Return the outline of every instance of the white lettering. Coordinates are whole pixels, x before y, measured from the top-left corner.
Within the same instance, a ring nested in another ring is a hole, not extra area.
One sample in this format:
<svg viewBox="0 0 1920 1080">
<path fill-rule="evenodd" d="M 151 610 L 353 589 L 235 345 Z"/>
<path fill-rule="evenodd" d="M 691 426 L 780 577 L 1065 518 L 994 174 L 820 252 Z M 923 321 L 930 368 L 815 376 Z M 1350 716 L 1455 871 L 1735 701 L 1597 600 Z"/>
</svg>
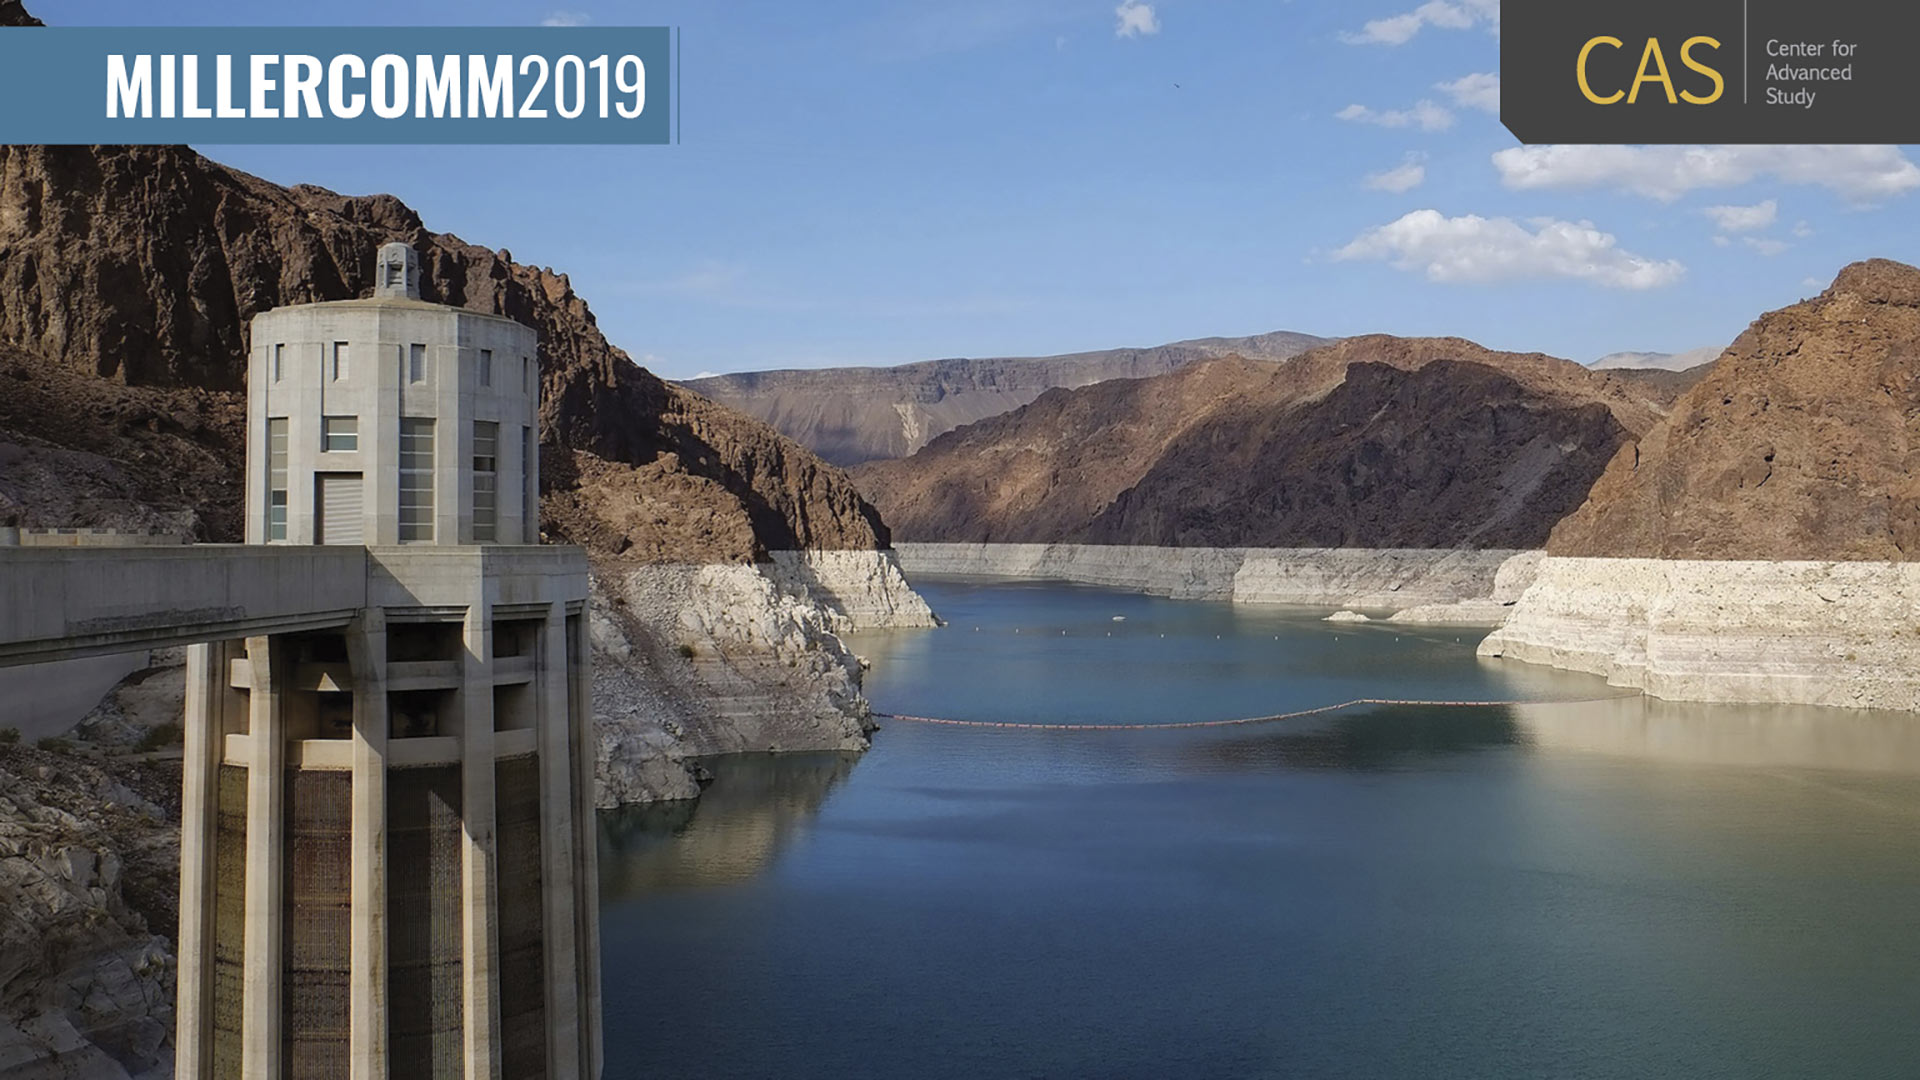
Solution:
<svg viewBox="0 0 1920 1080">
<path fill-rule="evenodd" d="M 279 109 L 267 104 L 267 93 L 277 87 L 276 81 L 267 77 L 267 69 L 278 64 L 280 59 L 277 55 L 255 54 L 250 56 L 250 79 L 249 116 L 259 119 L 279 118 Z"/>
<path fill-rule="evenodd" d="M 416 116 L 424 118 L 430 114 L 436 118 L 444 116 L 460 119 L 461 115 L 459 56 L 447 55 L 441 58 L 441 65 L 436 73 L 433 56 L 419 55 L 415 58 L 416 66 L 415 94 L 416 102 Z"/>
<path fill-rule="evenodd" d="M 356 54 L 342 54 L 333 58 L 328 67 L 328 101 L 332 115 L 342 119 L 354 119 L 361 115 L 366 106 L 366 95 L 361 93 L 346 95 L 347 72 L 350 68 L 352 78 L 356 80 L 366 77 L 366 65 Z"/>
<path fill-rule="evenodd" d="M 409 90 L 405 59 L 395 54 L 382 54 L 373 61 L 369 77 L 372 108 L 376 116 L 385 119 L 399 118 L 407 111 Z"/>
<path fill-rule="evenodd" d="M 493 118 L 497 115 L 512 119 L 514 113 L 512 56 L 496 55 L 490 72 L 483 55 L 468 55 L 468 116 Z"/>
<path fill-rule="evenodd" d="M 218 117 L 225 119 L 244 118 L 247 114 L 233 102 L 233 57 L 229 54 L 217 54 L 216 59 L 216 112 Z"/>
<path fill-rule="evenodd" d="M 181 117 L 188 119 L 203 119 L 212 117 L 212 110 L 199 105 L 199 81 L 198 56 L 194 54 L 184 54 L 181 59 L 182 98 L 181 105 Z"/>
<path fill-rule="evenodd" d="M 315 118 L 323 117 L 317 92 L 322 76 L 322 66 L 318 58 L 310 55 L 291 54 L 284 57 L 285 79 L 284 115 L 289 118 L 299 118 L 303 114 Z"/>
<path fill-rule="evenodd" d="M 125 55 L 113 54 L 108 59 L 107 95 L 106 112 L 107 118 L 133 117 L 136 113 L 143 118 L 152 118 L 152 69 L 151 56 L 142 54 L 136 57 L 131 74 L 128 70 Z"/>
</svg>

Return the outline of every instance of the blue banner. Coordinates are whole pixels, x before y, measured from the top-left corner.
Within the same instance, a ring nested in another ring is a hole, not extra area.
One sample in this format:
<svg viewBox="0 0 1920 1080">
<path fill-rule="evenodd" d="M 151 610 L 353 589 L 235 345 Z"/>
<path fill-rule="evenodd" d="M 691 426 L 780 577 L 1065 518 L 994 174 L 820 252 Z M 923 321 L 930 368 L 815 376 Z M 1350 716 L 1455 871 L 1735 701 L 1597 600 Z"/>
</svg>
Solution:
<svg viewBox="0 0 1920 1080">
<path fill-rule="evenodd" d="M 668 27 L 595 27 L 587 28 L 15 28 L 0 33 L 0 144 L 665 144 L 674 138 L 674 35 Z"/>
</svg>

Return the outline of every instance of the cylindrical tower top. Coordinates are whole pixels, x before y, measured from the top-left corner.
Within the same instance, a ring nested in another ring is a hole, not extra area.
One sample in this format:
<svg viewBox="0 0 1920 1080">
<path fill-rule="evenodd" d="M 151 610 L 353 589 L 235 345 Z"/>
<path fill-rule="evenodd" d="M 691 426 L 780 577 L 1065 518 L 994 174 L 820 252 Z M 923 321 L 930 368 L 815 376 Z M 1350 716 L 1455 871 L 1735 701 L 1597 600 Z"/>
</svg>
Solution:
<svg viewBox="0 0 1920 1080">
<path fill-rule="evenodd" d="M 310 544 L 532 544 L 538 542 L 538 332 L 509 318 L 418 300 L 418 255 L 404 243 L 381 247 L 375 297 L 280 307 L 254 316 L 249 374 L 248 542 Z"/>
<path fill-rule="evenodd" d="M 374 298 L 420 299 L 419 272 L 419 259 L 417 254 L 408 244 L 393 242 L 379 248 Z"/>
</svg>

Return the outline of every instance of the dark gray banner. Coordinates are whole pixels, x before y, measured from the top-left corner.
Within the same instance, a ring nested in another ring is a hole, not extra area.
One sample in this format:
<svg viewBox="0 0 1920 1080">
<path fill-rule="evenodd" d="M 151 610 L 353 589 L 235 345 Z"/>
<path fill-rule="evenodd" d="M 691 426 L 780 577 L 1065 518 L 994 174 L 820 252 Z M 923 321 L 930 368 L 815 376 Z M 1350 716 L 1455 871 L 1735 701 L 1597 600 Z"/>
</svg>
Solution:
<svg viewBox="0 0 1920 1080">
<path fill-rule="evenodd" d="M 1902 0 L 1501 0 L 1501 117 L 1505 126 L 1524 143 L 1644 144 L 1679 143 L 1816 144 L 1920 143 L 1920 2 Z"/>
</svg>

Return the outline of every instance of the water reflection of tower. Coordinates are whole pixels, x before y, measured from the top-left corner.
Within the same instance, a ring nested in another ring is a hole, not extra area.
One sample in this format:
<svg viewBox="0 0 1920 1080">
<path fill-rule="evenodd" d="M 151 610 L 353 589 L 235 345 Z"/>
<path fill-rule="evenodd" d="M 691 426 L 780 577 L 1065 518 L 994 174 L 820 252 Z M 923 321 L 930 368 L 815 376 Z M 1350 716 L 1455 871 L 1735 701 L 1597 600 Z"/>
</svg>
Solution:
<svg viewBox="0 0 1920 1080">
<path fill-rule="evenodd" d="M 420 300 L 418 255 L 404 244 L 381 248 L 372 298 L 278 308 L 254 318 L 249 373 L 247 538 L 250 544 L 365 547 L 365 604 L 356 610 L 314 612 L 311 626 L 191 647 L 183 814 L 177 1074 L 182 1077 L 574 1077 L 599 1075 L 597 924 L 583 556 L 577 549 L 538 546 L 537 334 L 512 320 Z"/>
</svg>

